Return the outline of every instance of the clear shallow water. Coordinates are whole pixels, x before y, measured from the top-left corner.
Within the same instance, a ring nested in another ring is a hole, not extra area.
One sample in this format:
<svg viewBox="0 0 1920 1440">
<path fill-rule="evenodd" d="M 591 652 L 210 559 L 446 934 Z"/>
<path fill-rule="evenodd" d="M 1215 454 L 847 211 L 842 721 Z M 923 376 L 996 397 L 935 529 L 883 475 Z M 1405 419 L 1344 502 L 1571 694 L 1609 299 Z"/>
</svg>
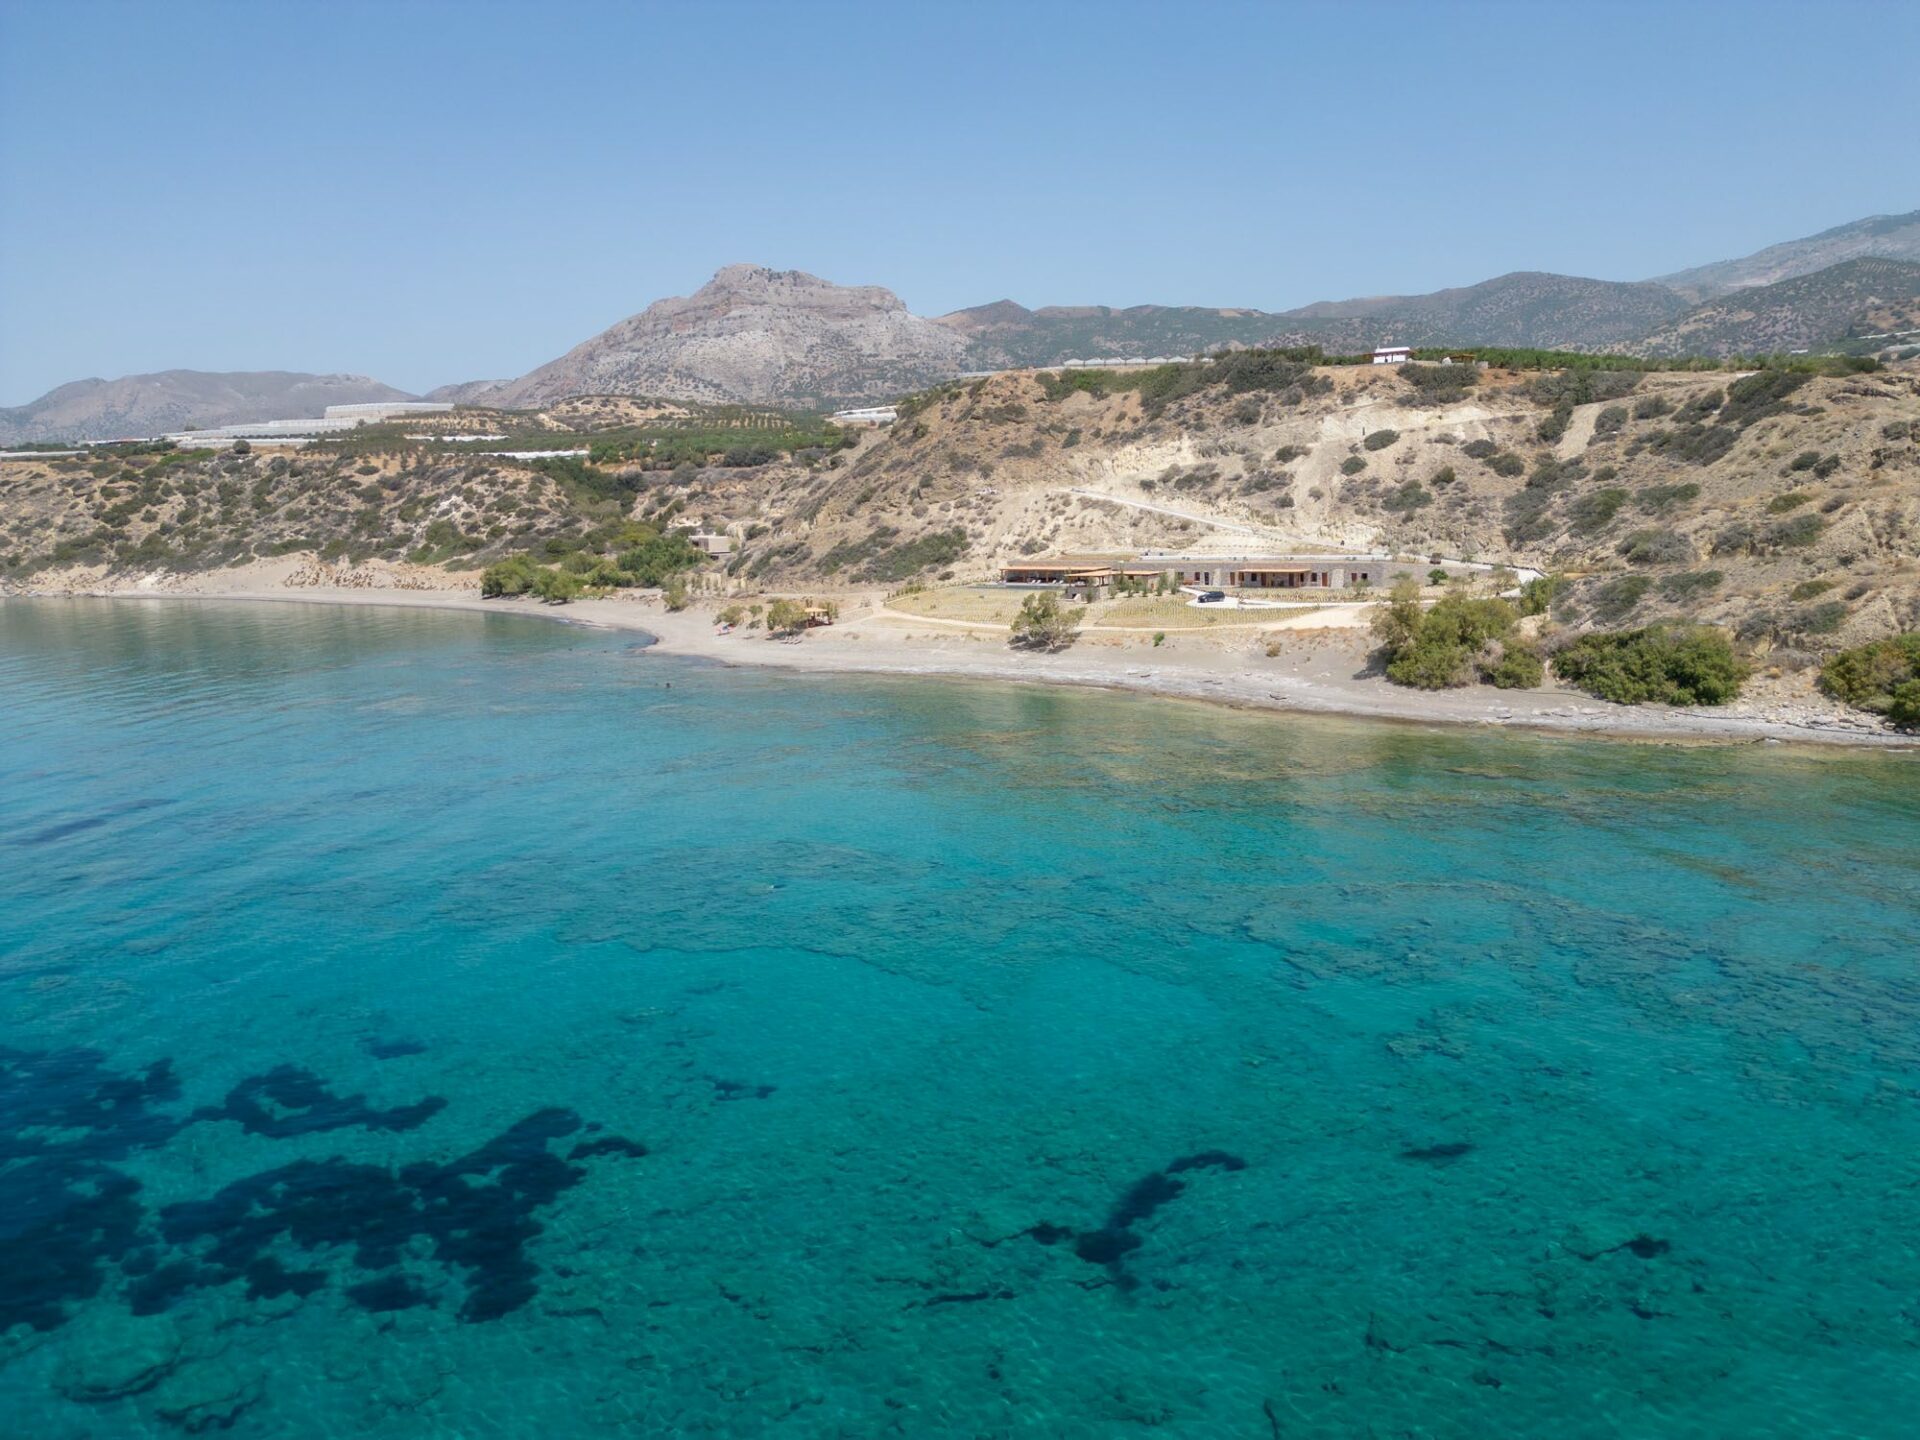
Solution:
<svg viewBox="0 0 1920 1440">
<path fill-rule="evenodd" d="M 631 640 L 513 619 L 386 610 L 0 603 L 0 1321 L 0 1412 L 19 1436 L 317 1436 L 1902 1435 L 1920 1405 L 1920 766 L 1910 757 L 1659 749 L 1284 719 L 1094 694 L 738 673 L 637 654 Z"/>
</svg>

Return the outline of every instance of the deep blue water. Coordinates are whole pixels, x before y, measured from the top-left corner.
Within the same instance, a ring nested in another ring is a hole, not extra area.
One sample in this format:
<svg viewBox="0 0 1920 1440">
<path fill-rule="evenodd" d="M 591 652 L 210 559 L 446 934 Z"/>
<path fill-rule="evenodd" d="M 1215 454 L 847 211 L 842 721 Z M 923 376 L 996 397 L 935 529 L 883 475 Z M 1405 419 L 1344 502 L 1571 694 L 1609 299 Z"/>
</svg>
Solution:
<svg viewBox="0 0 1920 1440">
<path fill-rule="evenodd" d="M 641 653 L 631 640 L 513 618 L 373 610 L 34 601 L 0 603 L 0 1407 L 17 1436 L 579 1436 L 1897 1436 L 1920 1410 L 1920 759 L 1752 748 L 1672 749 L 1273 717 L 1087 693 L 735 672 Z"/>
</svg>

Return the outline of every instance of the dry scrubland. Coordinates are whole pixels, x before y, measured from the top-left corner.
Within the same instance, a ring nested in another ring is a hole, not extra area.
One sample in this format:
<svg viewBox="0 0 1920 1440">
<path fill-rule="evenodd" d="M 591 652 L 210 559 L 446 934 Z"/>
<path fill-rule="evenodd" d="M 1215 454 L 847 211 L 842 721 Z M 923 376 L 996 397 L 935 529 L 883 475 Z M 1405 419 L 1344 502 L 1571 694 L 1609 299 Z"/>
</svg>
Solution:
<svg viewBox="0 0 1920 1440">
<path fill-rule="evenodd" d="M 1002 600 L 944 588 L 989 578 L 1002 561 L 1047 550 L 1349 546 L 1535 565 L 1569 577 L 1546 623 L 1563 633 L 1683 616 L 1727 627 L 1763 666 L 1795 672 L 1837 648 L 1920 626 L 1920 370 L 1911 362 L 1877 374 L 1486 372 L 1474 379 L 1381 368 L 1274 366 L 1247 389 L 1207 382 L 1156 394 L 1131 378 L 1014 373 L 914 396 L 896 426 L 841 449 L 817 444 L 643 469 L 614 454 L 590 464 L 535 465 L 368 435 L 343 451 L 0 460 L 0 581 L 11 590 L 163 588 L 281 555 L 358 567 L 359 583 L 470 586 L 483 565 L 520 552 L 585 573 L 655 532 L 684 526 L 730 530 L 739 552 L 689 571 L 695 590 L 722 594 L 925 589 L 892 602 L 917 615 L 1004 624 Z M 468 409 L 435 428 L 576 437 L 581 444 L 635 425 L 686 423 L 690 407 L 588 396 L 525 415 Z M 1162 601 L 1115 601 L 1087 624 L 1236 628 L 1261 619 L 1245 612 L 1203 613 Z"/>
</svg>

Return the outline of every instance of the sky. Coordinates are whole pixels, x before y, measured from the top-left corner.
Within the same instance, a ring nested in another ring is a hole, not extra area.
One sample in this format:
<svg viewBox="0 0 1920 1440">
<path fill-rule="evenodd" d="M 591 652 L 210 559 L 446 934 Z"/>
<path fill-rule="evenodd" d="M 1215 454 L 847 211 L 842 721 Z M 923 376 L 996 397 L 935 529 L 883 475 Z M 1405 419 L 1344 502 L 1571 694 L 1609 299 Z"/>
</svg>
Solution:
<svg viewBox="0 0 1920 1440">
<path fill-rule="evenodd" d="M 1526 268 L 1634 280 L 1736 255 L 1865 216 L 1920 208 L 1920 146 L 1910 113 L 1920 5 L 1903 0 L 1465 3 L 1104 3 L 879 5 L 459 0 L 198 3 L 194 0 L 0 0 L 0 404 L 21 404 L 65 380 L 176 368 L 366 373 L 408 390 L 523 373 L 660 297 L 692 292 L 723 264 L 746 261 L 891 289 L 921 315 L 1012 297 L 1026 304 L 1202 304 L 1284 309 L 1319 299 L 1432 290 Z"/>
</svg>

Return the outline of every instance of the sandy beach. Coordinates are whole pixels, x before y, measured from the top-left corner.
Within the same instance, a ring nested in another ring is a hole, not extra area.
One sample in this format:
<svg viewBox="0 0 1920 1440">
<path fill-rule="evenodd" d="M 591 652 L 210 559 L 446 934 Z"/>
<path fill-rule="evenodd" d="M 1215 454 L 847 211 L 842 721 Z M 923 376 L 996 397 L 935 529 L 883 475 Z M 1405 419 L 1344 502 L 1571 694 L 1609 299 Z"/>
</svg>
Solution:
<svg viewBox="0 0 1920 1440">
<path fill-rule="evenodd" d="M 308 562 L 276 561 L 228 571 L 125 585 L 88 584 L 83 576 L 29 594 L 165 601 L 311 603 L 421 607 L 524 616 L 648 634 L 657 653 L 802 672 L 895 675 L 1104 688 L 1278 711 L 1363 717 L 1407 723 L 1457 724 L 1580 733 L 1646 741 L 1816 743 L 1920 750 L 1920 742 L 1826 699 L 1813 688 L 1810 676 L 1757 676 L 1740 702 L 1713 710 L 1610 705 L 1563 686 L 1510 692 L 1481 686 L 1430 693 L 1391 685 L 1369 670 L 1365 606 L 1342 606 L 1189 633 L 1168 631 L 1160 645 L 1145 631 L 1089 630 L 1069 649 L 1052 655 L 1012 650 L 1001 627 L 903 614 L 877 593 L 840 595 L 840 623 L 785 642 L 745 627 L 722 634 L 714 614 L 728 602 L 702 598 L 680 612 L 668 612 L 656 594 L 632 591 L 550 607 L 526 598 L 482 600 L 475 586 L 445 572 L 410 568 L 325 569 Z"/>
</svg>

